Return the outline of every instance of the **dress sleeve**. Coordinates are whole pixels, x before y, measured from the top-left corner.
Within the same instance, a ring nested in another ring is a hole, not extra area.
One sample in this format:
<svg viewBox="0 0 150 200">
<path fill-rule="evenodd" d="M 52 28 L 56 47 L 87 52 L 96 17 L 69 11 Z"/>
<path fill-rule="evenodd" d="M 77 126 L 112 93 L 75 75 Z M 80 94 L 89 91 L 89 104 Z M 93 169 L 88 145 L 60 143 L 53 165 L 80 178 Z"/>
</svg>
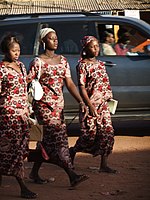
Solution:
<svg viewBox="0 0 150 200">
<path fill-rule="evenodd" d="M 0 65 L 0 92 L 1 94 L 1 90 L 2 84 L 1 86 L 2 80 L 2 75 L 1 64 Z"/>
<path fill-rule="evenodd" d="M 26 66 L 25 67 L 24 63 L 20 62 L 20 66 L 22 70 L 24 76 L 27 77 L 27 73 Z"/>
<path fill-rule="evenodd" d="M 86 70 L 86 64 L 84 63 L 79 63 L 76 68 L 77 69 L 77 73 L 78 85 L 81 86 L 81 85 L 85 86 L 86 84 L 87 71 Z"/>
<path fill-rule="evenodd" d="M 66 72 L 65 76 L 67 77 L 71 77 L 71 75 L 70 66 L 68 62 L 66 62 Z"/>
<path fill-rule="evenodd" d="M 105 74 L 103 78 L 103 83 L 106 87 L 106 89 L 104 95 L 104 99 L 107 100 L 111 98 L 113 98 L 112 90 L 111 87 L 108 74 L 107 73 L 105 65 L 104 68 L 105 73 L 103 74 Z"/>
<path fill-rule="evenodd" d="M 27 81 L 30 82 L 36 77 L 39 69 L 39 63 L 40 65 L 39 60 L 38 58 L 34 58 L 31 62 L 29 66 L 29 69 L 27 77 Z"/>
</svg>

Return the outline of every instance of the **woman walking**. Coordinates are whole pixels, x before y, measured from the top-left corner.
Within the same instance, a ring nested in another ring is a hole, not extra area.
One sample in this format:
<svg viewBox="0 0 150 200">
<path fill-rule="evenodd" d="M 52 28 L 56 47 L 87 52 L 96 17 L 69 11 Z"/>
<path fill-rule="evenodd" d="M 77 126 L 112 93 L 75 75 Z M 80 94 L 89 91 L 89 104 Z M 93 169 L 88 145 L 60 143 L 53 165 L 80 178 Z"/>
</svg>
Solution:
<svg viewBox="0 0 150 200">
<path fill-rule="evenodd" d="M 31 62 L 28 77 L 29 82 L 35 78 L 40 64 L 41 66 L 41 71 L 40 82 L 43 88 L 44 94 L 41 100 L 33 102 L 33 108 L 35 112 L 36 117 L 39 123 L 43 125 L 43 139 L 41 143 L 44 148 L 49 156 L 49 160 L 46 161 L 57 165 L 64 169 L 68 176 L 70 181 L 70 186 L 75 186 L 88 178 L 88 176 L 84 175 L 78 175 L 74 172 L 69 152 L 68 141 L 66 130 L 66 125 L 64 119 L 63 109 L 64 107 L 63 89 L 64 81 L 67 88 L 79 104 L 80 108 L 84 113 L 86 110 L 86 108 L 71 77 L 69 64 L 64 56 L 55 54 L 58 46 L 58 41 L 56 31 L 50 28 L 45 28 L 40 30 L 40 40 L 44 48 L 44 52 L 37 58 L 36 58 Z M 39 171 L 42 161 L 34 163 L 32 170 L 30 174 L 30 178 L 36 183 L 41 184 L 47 182 L 39 177 Z"/>
<path fill-rule="evenodd" d="M 73 164 L 75 156 L 77 152 L 83 152 L 92 154 L 94 157 L 100 155 L 101 157 L 101 161 L 100 165 L 99 172 L 116 173 L 116 170 L 110 168 L 107 163 L 108 157 L 112 151 L 114 142 L 114 130 L 112 125 L 108 102 L 112 97 L 112 91 L 110 85 L 108 76 L 103 62 L 97 59 L 100 49 L 98 40 L 92 36 L 85 36 L 82 41 L 82 46 L 81 59 L 77 66 L 77 70 L 78 82 L 80 93 L 89 111 L 88 115 L 84 121 L 82 120 L 83 116 L 80 112 L 81 131 L 81 135 L 76 142 L 75 146 L 70 148 L 70 152 Z"/>
<path fill-rule="evenodd" d="M 28 152 L 29 134 L 29 124 L 28 120 L 29 112 L 28 114 L 27 92 L 26 71 L 25 67 L 22 62 L 18 61 L 20 54 L 20 46 L 19 42 L 16 37 L 12 36 L 13 35 L 8 35 L 2 40 L 1 45 L 1 49 L 4 54 L 4 59 L 0 63 L 0 180 L 2 177 L 2 175 L 15 176 L 20 186 L 21 192 L 21 197 L 24 198 L 32 199 L 37 197 L 37 194 L 30 191 L 26 186 L 24 182 L 24 160 L 27 156 Z"/>
</svg>

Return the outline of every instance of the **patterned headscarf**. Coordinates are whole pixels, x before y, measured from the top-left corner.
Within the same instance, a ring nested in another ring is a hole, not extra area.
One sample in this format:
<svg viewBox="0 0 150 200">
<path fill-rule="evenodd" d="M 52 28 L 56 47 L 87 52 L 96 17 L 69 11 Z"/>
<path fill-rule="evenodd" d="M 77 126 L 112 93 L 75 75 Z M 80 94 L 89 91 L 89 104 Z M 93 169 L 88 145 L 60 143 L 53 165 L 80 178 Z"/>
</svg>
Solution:
<svg viewBox="0 0 150 200">
<path fill-rule="evenodd" d="M 50 28 L 44 28 L 40 30 L 40 40 L 42 40 L 48 33 L 52 32 L 56 32 L 54 29 Z"/>
<path fill-rule="evenodd" d="M 84 49 L 88 44 L 89 43 L 94 40 L 98 40 L 93 36 L 84 36 L 82 40 L 81 41 L 82 48 Z"/>
<path fill-rule="evenodd" d="M 96 40 L 98 39 L 93 36 L 84 36 L 82 40 L 80 41 L 81 43 L 82 49 L 80 55 L 80 59 L 77 61 L 80 62 L 83 58 L 84 57 L 86 56 L 85 48 L 91 41 Z"/>
</svg>

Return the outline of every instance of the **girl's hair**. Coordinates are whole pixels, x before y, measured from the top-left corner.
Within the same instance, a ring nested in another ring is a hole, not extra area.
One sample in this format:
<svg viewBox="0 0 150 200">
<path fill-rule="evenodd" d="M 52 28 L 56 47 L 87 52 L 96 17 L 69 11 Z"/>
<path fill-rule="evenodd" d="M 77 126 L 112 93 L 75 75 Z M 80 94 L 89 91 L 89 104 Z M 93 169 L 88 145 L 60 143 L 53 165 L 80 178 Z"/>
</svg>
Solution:
<svg viewBox="0 0 150 200">
<path fill-rule="evenodd" d="M 100 41 L 104 43 L 106 40 L 106 38 L 110 36 L 110 35 L 114 35 L 112 31 L 110 30 L 105 30 L 103 33 L 102 37 L 102 41 Z"/>
<path fill-rule="evenodd" d="M 129 42 L 130 40 L 130 36 L 128 32 L 123 33 L 120 37 L 119 36 L 118 43 L 122 43 L 125 44 Z"/>
<path fill-rule="evenodd" d="M 10 46 L 14 43 L 16 43 L 20 45 L 20 44 L 19 40 L 14 36 L 16 35 L 6 35 L 8 36 L 4 37 L 0 45 L 1 50 L 4 54 L 8 52 L 9 52 Z"/>
<path fill-rule="evenodd" d="M 98 40 L 96 37 L 92 36 L 84 36 L 82 40 L 81 39 L 81 43 L 82 49 L 80 54 L 81 58 L 82 59 L 86 58 L 86 49 L 88 45 L 91 41 L 95 40 L 99 41 Z"/>
</svg>

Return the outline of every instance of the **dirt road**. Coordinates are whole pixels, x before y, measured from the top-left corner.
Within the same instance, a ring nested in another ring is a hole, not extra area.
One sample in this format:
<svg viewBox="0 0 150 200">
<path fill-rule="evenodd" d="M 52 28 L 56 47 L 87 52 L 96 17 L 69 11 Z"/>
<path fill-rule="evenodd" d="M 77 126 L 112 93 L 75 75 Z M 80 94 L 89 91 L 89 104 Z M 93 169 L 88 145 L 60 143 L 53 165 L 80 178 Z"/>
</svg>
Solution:
<svg viewBox="0 0 150 200">
<path fill-rule="evenodd" d="M 37 185 L 33 183 L 27 178 L 33 164 L 25 162 L 26 172 L 26 181 L 29 188 L 38 193 L 39 197 L 37 198 L 40 200 L 150 200 L 150 136 L 141 137 L 123 136 L 115 136 L 115 144 L 113 153 L 110 157 L 109 162 L 111 166 L 119 171 L 119 173 L 114 175 L 110 174 L 98 173 L 97 168 L 99 165 L 99 157 L 94 158 L 88 154 L 78 153 L 75 159 L 75 168 L 78 173 L 86 173 L 90 178 L 85 182 L 80 185 L 74 190 L 70 190 L 68 178 L 63 170 L 56 166 L 49 164 L 44 163 L 41 168 L 40 173 L 42 177 L 54 177 L 56 181 L 43 185 Z M 2 187 L 0 187 L 0 200 L 22 200 L 19 196 L 19 187 L 13 177 L 4 177 Z M 69 142 L 70 146 L 73 145 L 76 139 L 75 137 L 69 137 Z"/>
</svg>

